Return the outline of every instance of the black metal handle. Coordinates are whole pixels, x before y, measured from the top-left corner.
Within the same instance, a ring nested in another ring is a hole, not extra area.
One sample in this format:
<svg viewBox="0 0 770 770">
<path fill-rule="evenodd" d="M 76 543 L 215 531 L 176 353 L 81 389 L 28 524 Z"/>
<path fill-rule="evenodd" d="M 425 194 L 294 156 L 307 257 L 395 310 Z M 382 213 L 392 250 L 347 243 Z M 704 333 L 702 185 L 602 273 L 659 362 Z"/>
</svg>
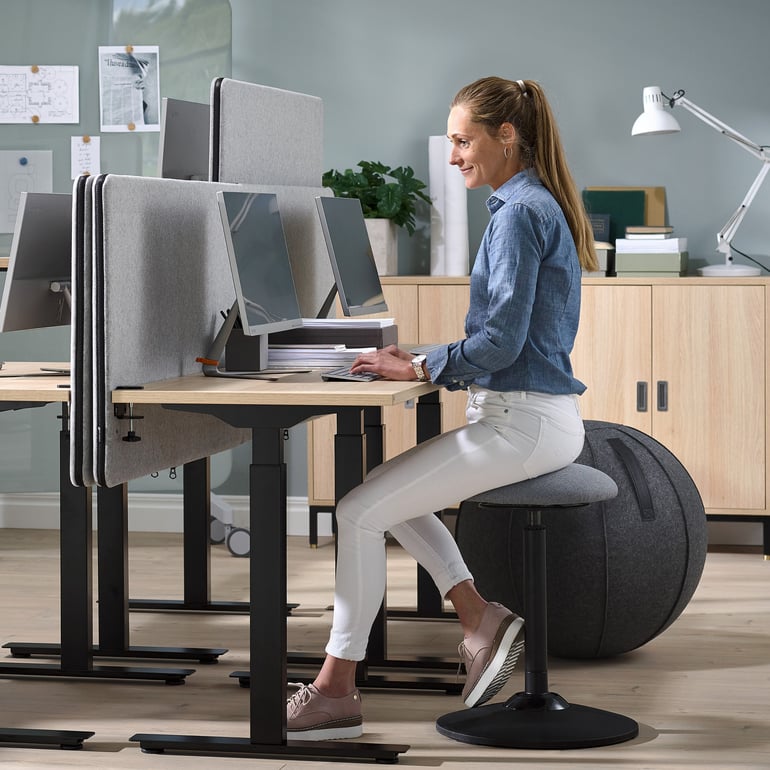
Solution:
<svg viewBox="0 0 770 770">
<path fill-rule="evenodd" d="M 657 411 L 668 411 L 668 385 L 667 381 L 658 381 L 657 386 Z"/>
<path fill-rule="evenodd" d="M 648 409 L 648 383 L 645 381 L 638 381 L 636 387 L 636 397 L 637 405 L 636 407 L 638 412 L 646 412 Z"/>
</svg>

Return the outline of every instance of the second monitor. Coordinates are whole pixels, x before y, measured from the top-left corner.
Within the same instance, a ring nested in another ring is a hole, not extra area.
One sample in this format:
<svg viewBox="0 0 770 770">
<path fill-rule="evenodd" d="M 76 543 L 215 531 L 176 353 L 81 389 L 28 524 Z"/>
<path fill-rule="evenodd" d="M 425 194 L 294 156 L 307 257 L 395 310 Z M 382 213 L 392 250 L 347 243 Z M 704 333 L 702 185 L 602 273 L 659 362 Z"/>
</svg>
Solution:
<svg viewBox="0 0 770 770">
<path fill-rule="evenodd" d="M 388 311 L 373 255 L 360 202 L 357 198 L 329 197 L 316 197 L 316 203 L 342 309 L 345 316 L 355 316 Z"/>
</svg>

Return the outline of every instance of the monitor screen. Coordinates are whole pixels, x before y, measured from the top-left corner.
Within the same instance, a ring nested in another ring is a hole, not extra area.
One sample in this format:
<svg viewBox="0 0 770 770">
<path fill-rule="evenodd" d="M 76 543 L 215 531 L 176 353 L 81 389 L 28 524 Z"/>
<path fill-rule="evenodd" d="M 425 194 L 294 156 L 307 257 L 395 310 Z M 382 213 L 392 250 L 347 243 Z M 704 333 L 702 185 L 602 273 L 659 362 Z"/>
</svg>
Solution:
<svg viewBox="0 0 770 770">
<path fill-rule="evenodd" d="M 244 333 L 250 335 L 262 335 L 301 326 L 302 320 L 276 195 L 269 193 L 252 193 L 236 191 L 218 191 L 217 196 L 234 284 L 238 309 Z"/>
<path fill-rule="evenodd" d="M 66 194 L 21 192 L 0 309 L 0 331 L 4 332 L 70 324 L 70 303 L 72 224 L 72 195 Z"/>
<path fill-rule="evenodd" d="M 209 160 L 210 109 L 208 104 L 199 103 L 164 97 L 162 101 L 160 139 L 158 161 L 158 173 L 160 177 L 167 178 L 208 181 Z"/>
<path fill-rule="evenodd" d="M 354 198 L 317 197 L 316 202 L 343 312 L 347 316 L 386 312 L 387 308 L 367 232 L 360 201 Z"/>
</svg>

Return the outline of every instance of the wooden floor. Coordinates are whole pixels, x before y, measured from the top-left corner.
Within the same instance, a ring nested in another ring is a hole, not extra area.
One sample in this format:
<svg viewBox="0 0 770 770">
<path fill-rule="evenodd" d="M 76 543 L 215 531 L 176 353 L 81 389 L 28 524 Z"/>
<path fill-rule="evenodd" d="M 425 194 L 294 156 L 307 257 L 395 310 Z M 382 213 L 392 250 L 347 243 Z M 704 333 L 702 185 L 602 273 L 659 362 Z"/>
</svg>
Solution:
<svg viewBox="0 0 770 770">
<path fill-rule="evenodd" d="M 457 743 L 436 733 L 435 717 L 462 707 L 458 695 L 372 690 L 364 692 L 365 740 L 412 745 L 398 764 L 409 767 L 494 768 L 709 769 L 770 768 L 770 563 L 756 553 L 716 552 L 708 555 L 704 576 L 690 605 L 671 628 L 643 648 L 615 659 L 596 662 L 551 660 L 551 687 L 569 700 L 623 713 L 640 722 L 639 738 L 613 747 L 567 751 L 502 750 Z M 184 685 L 22 678 L 0 680 L 0 727 L 94 730 L 81 751 L 0 747 L 2 769 L 63 767 L 152 770 L 236 768 L 362 767 L 357 764 L 143 754 L 128 738 L 136 732 L 248 736 L 248 693 L 228 674 L 248 668 L 247 616 L 131 612 L 131 644 L 221 646 L 231 650 L 214 665 L 189 664 L 197 670 Z M 58 533 L 38 530 L 0 530 L 0 641 L 58 642 Z M 289 599 L 301 605 L 288 622 L 290 649 L 320 651 L 329 631 L 333 550 L 328 541 L 316 550 L 309 549 L 304 539 L 292 537 L 289 550 Z M 181 551 L 179 535 L 132 535 L 130 555 L 131 597 L 179 598 L 181 594 Z M 389 623 L 391 654 L 455 655 L 459 634 L 455 622 L 392 621 Z M 248 600 L 248 563 L 218 546 L 212 548 L 212 599 Z M 414 606 L 414 567 L 396 546 L 389 553 L 389 599 L 392 606 Z M 502 700 L 522 687 L 518 671 L 498 697 Z"/>
</svg>

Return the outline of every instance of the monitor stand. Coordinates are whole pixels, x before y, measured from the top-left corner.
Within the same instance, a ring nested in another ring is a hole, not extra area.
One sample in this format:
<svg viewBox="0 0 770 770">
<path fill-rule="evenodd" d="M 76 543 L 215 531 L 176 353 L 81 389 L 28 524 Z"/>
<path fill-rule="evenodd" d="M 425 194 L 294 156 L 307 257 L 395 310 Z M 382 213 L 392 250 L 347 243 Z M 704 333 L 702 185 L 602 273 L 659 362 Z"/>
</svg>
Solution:
<svg viewBox="0 0 770 770">
<path fill-rule="evenodd" d="M 316 316 L 317 319 L 323 319 L 328 317 L 335 297 L 337 293 L 337 287 L 335 282 L 324 301 Z"/>
<path fill-rule="evenodd" d="M 217 377 L 246 378 L 276 381 L 279 375 L 309 372 L 309 369 L 268 369 L 268 334 L 253 336 L 243 334 L 242 328 L 238 328 L 236 324 L 239 320 L 239 312 L 236 300 L 225 316 L 224 322 L 212 343 L 207 355 L 196 359 L 203 367 L 203 375 Z M 220 364 L 223 354 L 225 354 L 225 367 L 230 364 L 234 369 L 220 368 Z M 248 363 L 250 368 L 238 370 L 235 365 Z"/>
</svg>

